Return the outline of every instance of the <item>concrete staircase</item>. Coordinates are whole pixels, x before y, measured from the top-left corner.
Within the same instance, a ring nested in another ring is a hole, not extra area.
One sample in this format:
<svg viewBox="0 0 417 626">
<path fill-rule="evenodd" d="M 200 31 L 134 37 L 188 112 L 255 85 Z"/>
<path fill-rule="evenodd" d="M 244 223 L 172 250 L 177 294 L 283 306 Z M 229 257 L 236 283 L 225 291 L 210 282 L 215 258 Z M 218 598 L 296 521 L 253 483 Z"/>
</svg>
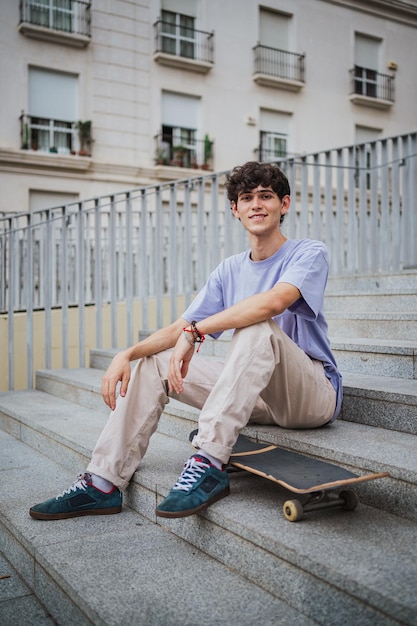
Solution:
<svg viewBox="0 0 417 626">
<path fill-rule="evenodd" d="M 326 299 L 327 316 L 334 349 L 344 375 L 343 418 L 323 429 L 308 431 L 283 431 L 273 427 L 247 427 L 245 435 L 340 464 L 359 473 L 389 471 L 390 477 L 357 486 L 361 503 L 356 511 L 347 513 L 337 509 L 307 514 L 302 521 L 291 525 L 280 512 L 289 492 L 269 482 L 244 473 L 231 475 L 232 495 L 212 506 L 206 513 L 177 521 L 154 517 L 155 505 L 168 493 L 190 451 L 187 439 L 197 420 L 197 412 L 172 400 L 168 405 L 141 468 L 135 474 L 125 498 L 125 509 L 121 515 L 48 522 L 33 521 L 26 512 L 31 505 L 64 490 L 86 465 L 108 413 L 99 394 L 102 374 L 112 355 L 110 351 L 93 351 L 89 369 L 38 371 L 35 390 L 0 394 L 0 464 L 3 479 L 0 484 L 0 537 L 5 567 L 14 566 L 22 580 L 14 598 L 0 594 L 0 624 L 23 624 L 18 610 L 32 598 L 37 617 L 28 623 L 88 624 L 223 625 L 285 624 L 366 625 L 417 624 L 417 274 L 407 273 L 401 276 L 330 279 Z M 205 354 L 224 355 L 229 341 L 223 339 L 203 345 Z"/>
</svg>

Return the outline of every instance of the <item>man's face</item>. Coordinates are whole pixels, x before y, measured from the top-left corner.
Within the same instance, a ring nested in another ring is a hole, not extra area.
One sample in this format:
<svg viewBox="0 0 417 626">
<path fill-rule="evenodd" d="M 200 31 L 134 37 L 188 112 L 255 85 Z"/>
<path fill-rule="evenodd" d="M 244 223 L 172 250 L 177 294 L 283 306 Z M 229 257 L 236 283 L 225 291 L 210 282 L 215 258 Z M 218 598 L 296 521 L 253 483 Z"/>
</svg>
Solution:
<svg viewBox="0 0 417 626">
<path fill-rule="evenodd" d="M 290 198 L 287 194 L 281 201 L 271 187 L 263 187 L 261 185 L 249 191 L 241 192 L 238 196 L 237 203 L 233 202 L 231 204 L 232 210 L 235 216 L 241 220 L 242 224 L 248 232 L 257 235 L 266 235 L 270 232 L 279 229 L 280 219 L 288 210 L 290 205 Z"/>
</svg>

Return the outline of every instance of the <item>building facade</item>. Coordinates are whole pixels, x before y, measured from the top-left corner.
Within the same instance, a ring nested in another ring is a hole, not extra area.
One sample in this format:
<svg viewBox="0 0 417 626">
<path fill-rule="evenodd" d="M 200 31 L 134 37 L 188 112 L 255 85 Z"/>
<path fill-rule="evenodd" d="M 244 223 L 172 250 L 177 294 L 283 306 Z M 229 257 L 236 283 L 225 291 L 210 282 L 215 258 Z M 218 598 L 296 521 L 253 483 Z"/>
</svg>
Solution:
<svg viewBox="0 0 417 626">
<path fill-rule="evenodd" d="M 0 213 L 34 210 L 165 180 L 184 178 L 209 170 L 221 171 L 251 159 L 267 161 L 407 133 L 416 129 L 417 76 L 414 67 L 417 54 L 417 1 L 359 0 L 170 0 L 14 0 L 3 0 L 0 6 L 0 189 Z"/>
</svg>

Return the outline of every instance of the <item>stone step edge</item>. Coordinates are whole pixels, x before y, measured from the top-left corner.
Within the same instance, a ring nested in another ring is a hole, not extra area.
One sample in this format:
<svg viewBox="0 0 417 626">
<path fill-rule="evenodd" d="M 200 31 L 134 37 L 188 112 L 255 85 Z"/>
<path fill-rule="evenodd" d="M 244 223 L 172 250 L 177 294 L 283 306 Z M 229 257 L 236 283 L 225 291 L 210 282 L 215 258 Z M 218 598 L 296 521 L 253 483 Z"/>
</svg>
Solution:
<svg viewBox="0 0 417 626">
<path fill-rule="evenodd" d="M 417 469 L 406 468 L 385 460 L 395 456 L 395 446 L 390 456 L 389 445 L 394 445 L 392 440 L 398 440 L 397 447 L 401 448 L 416 435 L 389 431 L 338 419 L 335 424 L 341 434 L 335 443 L 329 436 L 322 438 L 322 428 L 309 431 L 286 430 L 267 426 L 249 425 L 243 429 L 241 433 L 255 440 L 276 445 L 320 459 L 342 465 L 356 473 L 379 472 L 389 471 L 393 481 L 399 480 L 417 486 Z M 42 424 L 39 426 L 32 417 L 23 417 L 13 408 L 1 401 L 6 394 L 0 394 L 0 414 L 6 420 L 10 418 L 18 425 L 32 429 L 60 444 L 71 448 L 77 436 L 72 432 L 69 439 Z M 186 443 L 189 434 L 196 426 L 198 419 L 198 410 L 171 399 L 164 409 L 163 418 L 181 420 L 181 435 Z M 356 448 L 353 454 L 336 443 L 343 444 L 359 431 L 361 441 L 367 441 L 365 449 L 369 454 L 369 439 L 374 433 L 380 436 L 382 431 L 388 440 L 384 445 L 384 460 L 376 455 L 371 459 Z M 35 395 L 44 403 L 48 401 L 56 402 L 61 409 L 68 407 L 68 413 L 75 412 L 77 404 L 40 391 L 11 392 L 21 396 L 23 401 L 29 393 L 32 400 L 30 405 L 34 407 Z M 85 412 L 100 416 L 101 422 L 104 426 L 103 414 L 95 409 L 86 407 Z M 174 433 L 171 437 L 178 439 Z M 84 450 L 76 450 L 82 454 Z"/>
<path fill-rule="evenodd" d="M 375 376 L 366 374 L 351 372 L 342 372 L 344 393 L 353 393 L 363 395 L 369 398 L 375 398 L 382 399 L 386 402 L 391 402 L 413 404 L 417 405 L 417 379 L 396 378 L 387 376 Z M 64 384 L 72 385 L 91 392 L 100 395 L 100 384 L 93 385 L 89 382 L 86 382 L 82 377 L 76 378 L 76 372 L 82 372 L 84 377 L 86 372 L 91 371 L 97 373 L 97 377 L 102 375 L 102 370 L 95 368 L 75 368 L 68 370 L 63 369 L 45 370 L 37 370 L 36 375 L 37 379 L 44 378 Z M 67 380 L 65 380 L 65 373 L 68 372 Z M 209 356 L 206 358 L 213 358 Z"/>
</svg>

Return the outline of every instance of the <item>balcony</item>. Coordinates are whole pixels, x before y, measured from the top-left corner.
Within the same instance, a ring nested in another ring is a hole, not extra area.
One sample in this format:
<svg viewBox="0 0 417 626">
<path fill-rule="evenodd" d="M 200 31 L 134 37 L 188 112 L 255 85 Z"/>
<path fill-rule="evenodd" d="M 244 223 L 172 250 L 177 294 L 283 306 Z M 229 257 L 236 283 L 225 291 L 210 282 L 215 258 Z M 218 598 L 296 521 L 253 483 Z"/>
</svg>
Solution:
<svg viewBox="0 0 417 626">
<path fill-rule="evenodd" d="M 393 76 L 382 74 L 372 69 L 356 66 L 350 71 L 351 83 L 351 88 L 350 101 L 355 104 L 382 109 L 387 109 L 391 108 L 395 101 L 395 77 Z"/>
<path fill-rule="evenodd" d="M 155 137 L 156 151 L 155 164 L 158 166 L 165 166 L 209 170 L 213 170 L 213 141 L 206 135 L 203 140 L 189 139 L 187 143 L 179 143 L 173 140 L 172 134 L 160 133 Z"/>
<path fill-rule="evenodd" d="M 265 46 L 258 44 L 253 48 L 254 54 L 254 69 L 253 80 L 260 85 L 292 91 L 298 91 L 305 85 L 305 55 L 286 51 Z"/>
<path fill-rule="evenodd" d="M 77 154 L 81 156 L 91 156 L 90 152 L 91 144 L 91 122 L 79 122 L 56 120 L 26 115 L 23 111 L 20 117 L 21 129 L 21 149 L 61 155 L 64 156 Z"/>
<path fill-rule="evenodd" d="M 214 65 L 214 33 L 210 33 L 183 26 L 178 26 L 168 22 L 159 20 L 154 24 L 155 34 L 155 51 L 153 57 L 155 61 L 162 65 L 184 69 L 200 73 L 208 73 Z"/>
<path fill-rule="evenodd" d="M 91 39 L 91 3 L 84 0 L 20 0 L 20 21 L 18 29 L 25 36 L 50 42 L 63 44 L 75 47 L 86 47 Z"/>
</svg>

